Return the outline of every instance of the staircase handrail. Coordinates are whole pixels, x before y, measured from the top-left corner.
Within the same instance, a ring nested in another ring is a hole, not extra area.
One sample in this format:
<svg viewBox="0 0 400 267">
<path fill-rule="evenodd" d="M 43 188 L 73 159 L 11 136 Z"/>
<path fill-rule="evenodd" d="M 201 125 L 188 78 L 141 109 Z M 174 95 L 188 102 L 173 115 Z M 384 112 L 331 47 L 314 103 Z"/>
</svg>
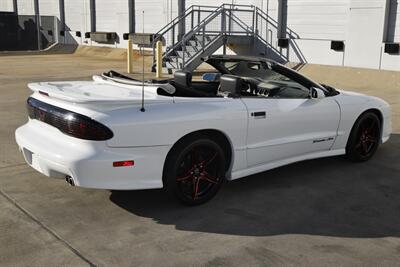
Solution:
<svg viewBox="0 0 400 267">
<path fill-rule="evenodd" d="M 278 22 L 271 17 L 264 11 L 257 7 L 256 8 L 256 14 L 258 15 L 270 24 L 272 24 L 277 30 L 278 26 Z M 290 29 L 291 28 L 286 28 L 286 29 L 288 32 L 290 37 L 293 38 L 299 38 L 298 34 L 297 34 Z"/>
<path fill-rule="evenodd" d="M 245 23 L 238 17 L 235 15 L 231 13 L 227 13 L 226 16 L 231 16 L 231 19 L 234 21 L 247 33 L 253 34 L 253 29 Z M 202 50 L 197 51 L 194 55 L 192 55 L 190 59 L 186 62 L 188 64 L 195 58 L 204 50 L 209 46 L 215 41 L 226 33 L 222 32 L 211 42 L 206 45 L 202 46 Z M 228 10 L 223 9 L 222 12 L 226 12 Z M 186 61 L 183 61 L 183 65 L 185 62 Z"/>
<path fill-rule="evenodd" d="M 204 18 L 200 24 L 198 24 L 191 30 L 183 36 L 181 42 L 186 42 L 184 41 L 190 40 L 193 35 L 198 32 L 204 27 L 208 25 L 214 18 L 220 14 L 221 14 L 224 9 L 223 8 L 224 5 L 221 5 L 215 10 L 205 18 Z"/>
<path fill-rule="evenodd" d="M 162 28 L 156 33 L 153 35 L 158 36 L 165 34 L 168 30 L 169 31 L 172 26 L 178 24 L 176 23 L 189 15 L 189 14 L 195 10 L 195 6 L 199 8 L 196 10 L 200 10 L 200 8 L 212 8 L 214 9 L 218 7 L 216 6 L 205 6 L 195 5 L 191 5 L 190 7 L 186 9 L 182 15 L 176 17 Z"/>
<path fill-rule="evenodd" d="M 235 15 L 231 13 L 226 15 L 230 16 L 242 29 L 243 29 L 247 32 L 250 33 L 254 33 L 254 24 L 253 27 L 247 25 L 247 23 L 243 22 L 240 18 Z"/>
<path fill-rule="evenodd" d="M 163 52 L 163 57 L 168 55 L 170 51 L 172 52 L 176 48 L 179 46 L 184 45 L 193 35 L 197 33 L 204 27 L 214 18 L 220 14 L 223 7 L 223 5 L 221 5 L 205 18 L 204 18 L 200 24 L 196 25 L 192 30 L 187 33 L 182 37 L 181 41 L 176 42 L 169 50 L 164 53 Z M 189 38 L 187 37 L 190 36 Z"/>
</svg>

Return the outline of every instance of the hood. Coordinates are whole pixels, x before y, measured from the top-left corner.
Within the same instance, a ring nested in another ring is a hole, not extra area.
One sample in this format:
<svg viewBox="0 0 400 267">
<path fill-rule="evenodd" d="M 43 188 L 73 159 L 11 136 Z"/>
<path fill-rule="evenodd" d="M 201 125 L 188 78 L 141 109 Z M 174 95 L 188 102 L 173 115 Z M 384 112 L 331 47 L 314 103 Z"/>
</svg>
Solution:
<svg viewBox="0 0 400 267">
<path fill-rule="evenodd" d="M 357 105 L 361 103 L 370 103 L 369 106 L 371 103 L 375 103 L 374 104 L 370 106 L 381 107 L 388 107 L 389 105 L 387 102 L 380 98 L 375 96 L 366 95 L 361 93 L 345 90 L 339 89 L 341 90 L 337 90 L 341 93 L 335 97 L 341 104 L 352 104 Z"/>
</svg>

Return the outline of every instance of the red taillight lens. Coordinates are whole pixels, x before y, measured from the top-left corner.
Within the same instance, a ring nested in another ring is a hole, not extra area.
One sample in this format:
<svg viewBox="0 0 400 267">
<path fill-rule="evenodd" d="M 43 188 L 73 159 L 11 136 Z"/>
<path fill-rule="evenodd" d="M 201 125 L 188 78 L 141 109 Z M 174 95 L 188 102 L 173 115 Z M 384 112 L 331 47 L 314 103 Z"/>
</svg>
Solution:
<svg viewBox="0 0 400 267">
<path fill-rule="evenodd" d="M 101 141 L 102 140 L 107 140 L 112 138 L 113 134 L 111 130 L 102 124 L 86 116 L 51 105 L 40 101 L 30 97 L 27 102 L 28 115 L 32 119 L 36 119 L 46 123 L 55 127 L 64 133 L 80 139 Z"/>
<path fill-rule="evenodd" d="M 129 161 L 125 161 L 113 162 L 113 167 L 123 167 L 134 166 L 134 161 L 130 160 Z"/>
</svg>

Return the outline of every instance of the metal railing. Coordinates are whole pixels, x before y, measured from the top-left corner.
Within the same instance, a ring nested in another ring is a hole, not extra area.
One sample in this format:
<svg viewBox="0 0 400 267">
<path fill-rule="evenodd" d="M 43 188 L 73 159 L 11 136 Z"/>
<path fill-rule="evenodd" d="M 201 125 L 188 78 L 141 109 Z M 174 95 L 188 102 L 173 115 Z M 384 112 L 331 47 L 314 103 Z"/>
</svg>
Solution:
<svg viewBox="0 0 400 267">
<path fill-rule="evenodd" d="M 156 42 L 160 40 L 164 41 L 166 46 L 166 50 L 163 54 L 163 59 L 173 56 L 177 57 L 177 51 L 182 51 L 180 59 L 182 62 L 182 68 L 205 50 L 214 41 L 206 41 L 206 37 L 210 36 L 214 37 L 213 40 L 217 40 L 222 36 L 252 36 L 258 39 L 269 48 L 280 54 L 276 46 L 272 45 L 274 36 L 277 37 L 278 27 L 278 22 L 271 18 L 267 13 L 255 6 L 250 5 L 224 4 L 220 6 L 207 6 L 195 5 L 191 6 L 180 16 L 175 18 L 156 33 L 153 39 L 153 56 L 155 50 Z M 189 44 L 196 36 L 202 36 L 201 42 L 197 44 L 195 52 L 188 56 L 186 49 Z M 297 34 L 288 29 L 287 34 L 289 38 L 298 38 Z M 183 30 L 185 32 L 179 32 L 179 25 Z M 155 56 L 152 61 L 155 62 Z"/>
</svg>

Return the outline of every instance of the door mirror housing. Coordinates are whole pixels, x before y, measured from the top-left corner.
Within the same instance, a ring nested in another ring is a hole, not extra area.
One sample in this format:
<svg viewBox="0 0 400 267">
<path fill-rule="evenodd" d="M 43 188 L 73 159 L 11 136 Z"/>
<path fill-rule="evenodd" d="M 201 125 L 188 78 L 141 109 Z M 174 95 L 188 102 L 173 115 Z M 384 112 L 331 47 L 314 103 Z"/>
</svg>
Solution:
<svg viewBox="0 0 400 267">
<path fill-rule="evenodd" d="M 202 75 L 202 79 L 205 81 L 212 82 L 218 82 L 220 80 L 221 74 L 219 73 L 205 73 Z"/>
<path fill-rule="evenodd" d="M 325 94 L 323 90 L 317 87 L 311 87 L 310 92 L 309 98 L 310 97 L 312 99 L 320 99 L 325 98 Z"/>
</svg>

